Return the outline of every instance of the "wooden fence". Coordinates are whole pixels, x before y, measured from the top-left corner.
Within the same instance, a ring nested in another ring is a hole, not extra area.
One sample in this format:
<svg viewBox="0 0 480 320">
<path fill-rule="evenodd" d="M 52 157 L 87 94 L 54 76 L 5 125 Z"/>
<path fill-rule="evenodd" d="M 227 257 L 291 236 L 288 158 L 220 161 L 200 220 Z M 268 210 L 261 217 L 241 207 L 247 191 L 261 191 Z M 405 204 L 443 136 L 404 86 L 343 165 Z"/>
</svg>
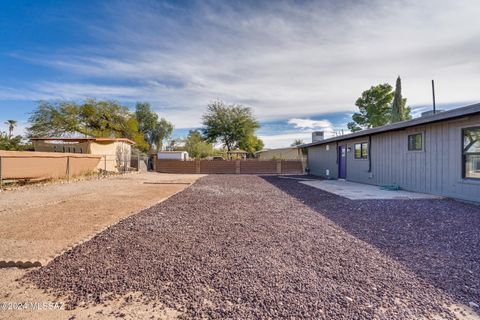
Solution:
<svg viewBox="0 0 480 320">
<path fill-rule="evenodd" d="M 165 173 L 203 174 L 303 174 L 304 172 L 302 161 L 298 160 L 234 160 L 230 161 L 226 160 L 195 160 L 187 161 L 160 159 L 156 159 L 155 164 L 155 171 Z"/>
</svg>

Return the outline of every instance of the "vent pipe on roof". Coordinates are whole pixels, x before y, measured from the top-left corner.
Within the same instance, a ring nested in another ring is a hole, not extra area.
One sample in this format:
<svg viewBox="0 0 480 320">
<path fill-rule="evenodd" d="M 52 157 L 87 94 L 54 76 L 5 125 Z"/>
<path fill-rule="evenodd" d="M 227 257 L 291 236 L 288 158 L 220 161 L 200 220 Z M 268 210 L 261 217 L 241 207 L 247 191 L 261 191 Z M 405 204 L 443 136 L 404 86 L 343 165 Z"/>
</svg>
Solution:
<svg viewBox="0 0 480 320">
<path fill-rule="evenodd" d="M 435 95 L 435 90 L 434 81 L 432 78 L 432 90 L 433 106 L 433 114 L 436 114 L 436 110 Z"/>
</svg>

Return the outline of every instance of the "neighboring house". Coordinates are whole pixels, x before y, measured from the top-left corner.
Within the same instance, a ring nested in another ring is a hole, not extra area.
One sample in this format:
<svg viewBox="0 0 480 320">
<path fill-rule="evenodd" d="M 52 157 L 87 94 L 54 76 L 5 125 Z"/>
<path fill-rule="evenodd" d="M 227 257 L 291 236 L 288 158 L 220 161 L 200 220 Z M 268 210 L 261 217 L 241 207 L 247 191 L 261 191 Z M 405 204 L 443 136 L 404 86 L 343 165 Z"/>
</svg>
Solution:
<svg viewBox="0 0 480 320">
<path fill-rule="evenodd" d="M 103 156 L 98 166 L 98 169 L 121 172 L 126 171 L 130 165 L 131 157 L 131 146 L 135 144 L 134 142 L 126 138 L 55 138 L 31 138 L 35 151 L 48 152 L 79 153 L 99 155 Z"/>
<path fill-rule="evenodd" d="M 393 124 L 361 131 L 304 145 L 308 151 L 308 166 L 311 173 L 325 178 L 342 179 L 357 182 L 378 185 L 398 185 L 404 189 L 453 197 L 473 201 L 480 201 L 480 104 L 476 104 Z"/>
<path fill-rule="evenodd" d="M 157 154 L 157 159 L 165 159 L 176 160 L 180 160 L 184 161 L 189 160 L 189 155 L 187 151 L 159 151 Z"/>
<path fill-rule="evenodd" d="M 304 160 L 305 156 L 303 152 L 303 148 L 295 146 L 296 147 L 292 147 L 273 149 L 268 149 L 259 151 L 255 153 L 255 157 L 259 160 Z"/>
<path fill-rule="evenodd" d="M 227 159 L 230 160 L 246 160 L 247 158 L 248 152 L 244 150 L 240 149 L 234 149 L 236 150 L 227 151 Z"/>
</svg>

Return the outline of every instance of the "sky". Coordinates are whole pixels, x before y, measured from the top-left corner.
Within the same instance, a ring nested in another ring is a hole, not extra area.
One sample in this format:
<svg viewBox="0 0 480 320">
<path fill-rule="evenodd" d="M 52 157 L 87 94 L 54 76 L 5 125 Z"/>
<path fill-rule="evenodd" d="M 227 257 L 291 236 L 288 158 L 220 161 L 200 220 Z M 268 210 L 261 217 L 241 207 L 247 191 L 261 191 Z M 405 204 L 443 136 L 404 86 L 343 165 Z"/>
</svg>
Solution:
<svg viewBox="0 0 480 320">
<path fill-rule="evenodd" d="M 0 0 L 0 130 L 6 130 L 4 120 L 13 119 L 20 121 L 16 133 L 23 133 L 30 113 L 40 100 L 81 100 L 90 97 L 116 100 L 134 109 L 135 101 L 149 101 L 156 112 L 175 124 L 175 137 L 185 136 L 189 128 L 199 128 L 207 104 L 217 99 L 251 107 L 262 126 L 257 133 L 269 148 L 287 146 L 298 138 L 310 143 L 312 130 L 343 130 L 356 109 L 355 101 L 363 91 L 374 85 L 387 82 L 393 85 L 397 76 L 401 76 L 403 93 L 415 116 L 431 107 L 431 80 L 435 78 L 437 107 L 448 109 L 480 101 L 480 0 L 384 1 L 280 1 L 108 1 Z"/>
</svg>

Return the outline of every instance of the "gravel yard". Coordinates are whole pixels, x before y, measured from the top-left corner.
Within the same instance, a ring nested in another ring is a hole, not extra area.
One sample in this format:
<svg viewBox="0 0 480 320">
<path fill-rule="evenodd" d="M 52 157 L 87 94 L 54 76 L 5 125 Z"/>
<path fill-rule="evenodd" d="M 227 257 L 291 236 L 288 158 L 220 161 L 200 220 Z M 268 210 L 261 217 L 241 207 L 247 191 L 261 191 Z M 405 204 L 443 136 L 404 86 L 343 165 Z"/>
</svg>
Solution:
<svg viewBox="0 0 480 320">
<path fill-rule="evenodd" d="M 385 319 L 454 318 L 452 303 L 478 300 L 478 237 L 473 231 L 478 229 L 479 212 L 477 207 L 447 200 L 385 201 L 351 202 L 291 180 L 273 177 L 217 175 L 201 178 L 194 185 L 163 202 L 126 219 L 55 259 L 45 267 L 30 272 L 25 279 L 59 295 L 68 295 L 71 308 L 87 303 L 95 305 L 135 292 L 141 292 L 141 301 L 158 304 L 178 311 L 182 318 L 255 319 L 270 318 Z M 444 235 L 441 228 L 456 233 Z M 372 221 L 365 216 L 370 212 Z"/>
<path fill-rule="evenodd" d="M 353 201 L 313 188 L 299 184 L 293 184 L 281 178 L 267 177 L 268 181 L 341 227 L 354 236 L 374 246 L 389 256 L 398 261 L 435 286 L 442 289 L 459 302 L 467 305 L 471 302 L 480 306 L 480 206 L 448 199 L 436 200 L 416 200 L 412 201 L 378 200 Z"/>
</svg>

